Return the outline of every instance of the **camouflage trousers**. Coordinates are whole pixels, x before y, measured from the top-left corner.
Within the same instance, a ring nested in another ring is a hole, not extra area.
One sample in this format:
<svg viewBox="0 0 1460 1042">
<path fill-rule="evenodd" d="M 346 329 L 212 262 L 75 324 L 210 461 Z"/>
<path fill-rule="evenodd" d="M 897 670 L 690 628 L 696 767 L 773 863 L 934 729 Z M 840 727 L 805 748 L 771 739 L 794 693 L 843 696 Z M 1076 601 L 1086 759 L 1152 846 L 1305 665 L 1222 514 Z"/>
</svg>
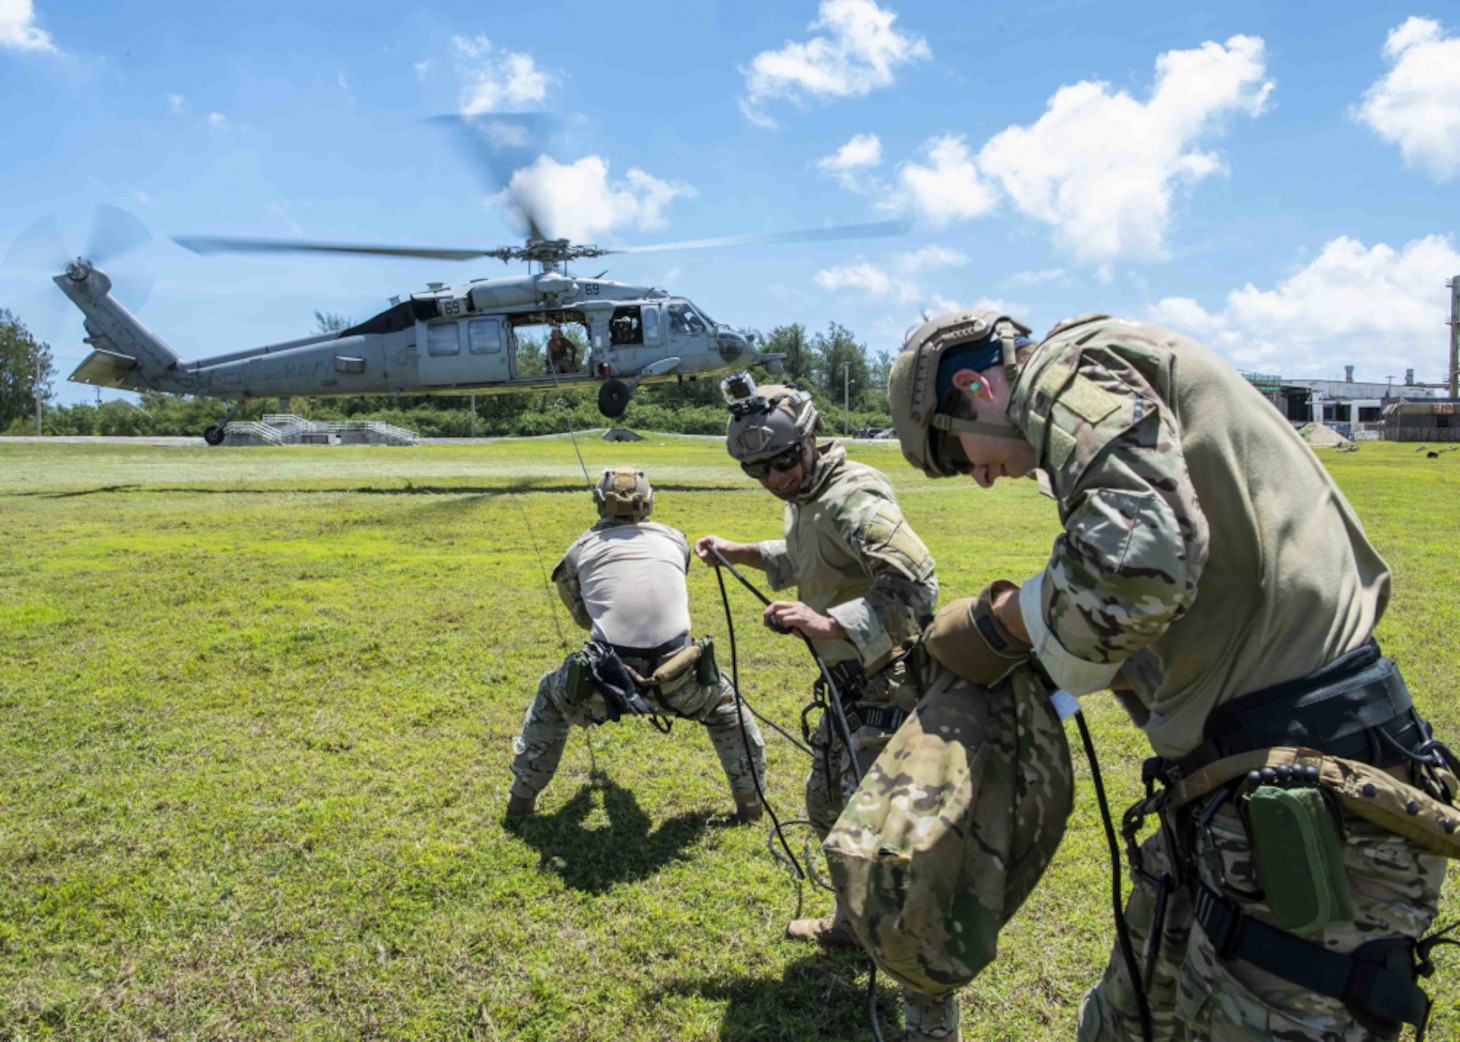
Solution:
<svg viewBox="0 0 1460 1042">
<path fill-rule="evenodd" d="M 887 743 L 892 733 L 887 729 L 863 724 L 851 732 L 858 771 L 853 769 L 853 761 L 828 711 L 823 712 L 812 740 L 813 758 L 805 789 L 807 816 L 818 839 L 825 840 L 857 786 L 857 773 L 865 774 Z M 895 705 L 910 712 L 917 703 L 918 693 L 902 662 L 898 662 L 868 679 L 856 705 Z"/>
<path fill-rule="evenodd" d="M 763 786 L 765 771 L 764 742 L 757 723 L 743 703 L 738 703 L 728 677 L 722 676 L 716 685 L 700 685 L 692 676 L 670 694 L 652 693 L 645 697 L 665 714 L 698 721 L 705 726 L 738 804 L 753 803 L 758 779 Z M 610 719 L 601 694 L 595 692 L 573 705 L 567 698 L 568 659 L 559 668 L 541 676 L 536 695 L 526 713 L 521 732 L 513 741 L 512 796 L 534 797 L 548 785 L 557 770 L 571 726 L 599 725 Z M 751 754 L 745 753 L 748 738 Z"/>
<path fill-rule="evenodd" d="M 1291 1042 L 1350 1042 L 1384 1037 L 1364 1028 L 1341 1001 L 1308 991 L 1239 960 L 1221 960 L 1193 915 L 1189 893 L 1180 888 L 1169 895 L 1161 941 L 1148 995 L 1156 1040 L 1261 1040 L 1279 1038 Z M 1387 937 L 1418 938 L 1435 916 L 1446 859 L 1355 815 L 1342 815 L 1343 858 L 1355 909 L 1354 923 L 1319 930 L 1302 937 L 1336 952 L 1349 952 L 1368 940 Z M 1138 1010 L 1126 967 L 1117 945 L 1101 980 L 1086 996 L 1080 1011 L 1078 1037 L 1083 1041 L 1141 1038 Z M 1231 891 L 1252 892 L 1258 884 L 1250 846 L 1238 815 L 1228 806 L 1214 818 L 1210 832 L 1198 832 L 1196 857 L 1202 881 L 1222 891 L 1214 872 L 1219 863 Z M 1144 953 L 1156 906 L 1156 888 L 1137 879 L 1125 910 L 1133 946 L 1144 974 Z M 1147 872 L 1157 877 L 1172 864 L 1161 832 L 1141 845 Z M 1243 902 L 1243 912 L 1271 924 L 1267 904 Z"/>
</svg>

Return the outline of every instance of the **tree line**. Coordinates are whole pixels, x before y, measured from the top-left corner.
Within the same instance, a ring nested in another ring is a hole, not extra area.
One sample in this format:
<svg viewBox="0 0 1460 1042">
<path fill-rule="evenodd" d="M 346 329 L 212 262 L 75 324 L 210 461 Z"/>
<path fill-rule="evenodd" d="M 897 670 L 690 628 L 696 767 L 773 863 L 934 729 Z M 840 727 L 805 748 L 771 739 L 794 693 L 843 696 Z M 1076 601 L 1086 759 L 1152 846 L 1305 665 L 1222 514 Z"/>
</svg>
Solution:
<svg viewBox="0 0 1460 1042">
<path fill-rule="evenodd" d="M 195 436 L 219 421 L 225 407 L 220 400 L 147 391 L 137 403 L 125 400 L 59 405 L 54 402 L 55 369 L 49 345 L 36 340 L 14 314 L 0 309 L 0 432 L 11 435 L 36 434 L 37 401 L 44 435 Z M 425 437 L 533 436 L 608 425 L 596 408 L 597 383 L 582 387 L 476 395 L 474 423 L 469 396 L 373 395 L 348 398 L 293 399 L 289 411 L 312 420 L 380 420 L 410 429 Z M 776 378 L 756 370 L 758 383 L 789 383 L 811 392 L 832 434 L 887 428 L 891 423 L 885 392 L 894 350 L 870 351 L 847 327 L 833 321 L 814 334 L 798 323 L 775 327 L 768 335 L 744 329 L 763 352 L 784 354 L 784 372 Z M 667 433 L 722 434 L 726 416 L 719 375 L 640 387 L 618 425 Z M 518 352 L 519 372 L 545 372 L 541 344 L 524 337 Z M 234 419 L 256 419 L 279 409 L 276 399 L 248 401 Z M 349 320 L 333 313 L 314 313 L 321 333 L 349 327 Z"/>
</svg>

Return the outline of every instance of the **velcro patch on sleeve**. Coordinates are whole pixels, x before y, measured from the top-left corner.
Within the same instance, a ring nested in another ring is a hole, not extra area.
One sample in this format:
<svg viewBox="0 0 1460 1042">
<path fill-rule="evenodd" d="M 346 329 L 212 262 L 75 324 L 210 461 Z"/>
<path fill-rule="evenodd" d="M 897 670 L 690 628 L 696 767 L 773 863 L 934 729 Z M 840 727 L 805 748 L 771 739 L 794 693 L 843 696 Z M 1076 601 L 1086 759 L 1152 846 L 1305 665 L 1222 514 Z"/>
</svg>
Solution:
<svg viewBox="0 0 1460 1042">
<path fill-rule="evenodd" d="M 1120 408 L 1120 402 L 1118 398 L 1084 376 L 1077 374 L 1066 389 L 1059 396 L 1059 402 L 1082 419 L 1091 424 L 1097 424 Z"/>
</svg>

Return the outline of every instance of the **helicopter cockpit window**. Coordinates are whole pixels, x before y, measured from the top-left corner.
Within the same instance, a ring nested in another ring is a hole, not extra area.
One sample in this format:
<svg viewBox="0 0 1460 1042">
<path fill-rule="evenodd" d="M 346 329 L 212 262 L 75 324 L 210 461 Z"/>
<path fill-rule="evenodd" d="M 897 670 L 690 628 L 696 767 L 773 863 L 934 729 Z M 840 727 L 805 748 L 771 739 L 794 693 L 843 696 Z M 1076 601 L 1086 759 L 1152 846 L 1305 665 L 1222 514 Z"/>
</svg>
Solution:
<svg viewBox="0 0 1460 1042">
<path fill-rule="evenodd" d="M 706 323 L 691 305 L 685 302 L 674 302 L 667 306 L 671 328 L 678 333 L 691 335 L 704 333 L 706 329 Z"/>
<path fill-rule="evenodd" d="M 500 353 L 503 349 L 504 331 L 500 322 L 496 319 L 474 319 L 469 322 L 468 329 L 469 351 L 473 354 L 491 354 Z"/>
<path fill-rule="evenodd" d="M 435 323 L 427 325 L 427 348 L 429 356 L 448 356 L 460 354 L 460 346 L 458 325 L 455 321 L 440 323 Z"/>
<path fill-rule="evenodd" d="M 610 338 L 612 345 L 617 346 L 642 344 L 644 340 L 644 331 L 641 315 L 641 309 L 636 305 L 616 308 L 610 321 Z"/>
</svg>

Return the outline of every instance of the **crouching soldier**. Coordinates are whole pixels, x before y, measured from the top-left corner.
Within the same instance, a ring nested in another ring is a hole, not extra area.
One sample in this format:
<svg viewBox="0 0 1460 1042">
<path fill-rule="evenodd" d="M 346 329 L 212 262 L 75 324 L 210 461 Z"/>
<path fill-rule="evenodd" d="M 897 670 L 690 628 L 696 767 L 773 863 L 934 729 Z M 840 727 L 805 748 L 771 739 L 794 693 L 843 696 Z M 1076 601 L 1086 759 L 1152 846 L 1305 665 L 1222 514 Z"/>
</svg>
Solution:
<svg viewBox="0 0 1460 1042">
<path fill-rule="evenodd" d="M 763 613 L 767 626 L 807 636 L 839 681 L 855 750 L 848 750 L 824 711 L 811 743 L 815 754 L 806 785 L 807 814 L 817 835 L 824 840 L 856 783 L 851 753 L 864 771 L 916 703 L 918 695 L 899 653 L 933 610 L 937 594 L 933 557 L 902 514 L 888 481 L 878 470 L 847 460 L 844 448 L 835 442 L 817 445 L 820 417 L 808 393 L 777 384 L 757 389 L 746 373 L 724 381 L 731 412 L 726 447 L 746 473 L 784 504 L 784 539 L 748 544 L 709 534 L 696 541 L 695 552 L 707 565 L 718 566 L 717 553 L 732 565 L 762 569 L 774 591 L 796 586 L 797 601 L 773 601 Z M 853 948 L 858 944 L 839 905 L 831 917 L 793 920 L 787 928 L 787 938 Z"/>
<path fill-rule="evenodd" d="M 1040 473 L 1064 526 L 1045 567 L 1021 583 L 994 580 L 979 596 L 947 605 L 926 633 L 925 648 L 941 665 L 982 689 L 1032 662 L 1073 697 L 1116 688 L 1156 754 L 1143 769 L 1147 793 L 1123 818 L 1134 886 L 1127 908 L 1135 973 L 1118 950 L 1079 1011 L 1081 1040 L 1141 1038 L 1147 1013 L 1154 1039 L 1351 1040 L 1396 1037 L 1404 1023 L 1423 1025 L 1429 1006 L 1415 973 L 1429 973 L 1429 942 L 1420 940 L 1436 912 L 1446 855 L 1460 857 L 1455 758 L 1420 717 L 1395 664 L 1382 655 L 1372 635 L 1391 595 L 1391 575 L 1337 485 L 1281 415 L 1224 361 L 1193 340 L 1148 324 L 1089 314 L 1061 323 L 1039 344 L 1022 325 L 996 312 L 972 311 L 936 317 L 914 331 L 892 369 L 888 390 L 903 455 L 930 476 L 970 475 L 979 486 Z M 1138 837 L 1145 820 L 1161 825 L 1143 844 Z"/>
<path fill-rule="evenodd" d="M 590 631 L 591 639 L 554 671 L 544 674 L 515 741 L 508 817 L 527 816 L 556 771 L 572 724 L 597 725 L 630 714 L 666 714 L 703 722 L 726 774 L 740 821 L 753 821 L 763 813 L 758 791 L 765 779 L 764 743 L 756 722 L 716 667 L 708 644 L 691 640 L 686 577 L 690 553 L 686 536 L 671 527 L 649 521 L 654 493 L 642 471 L 620 468 L 607 471 L 593 492 L 600 520 L 569 547 L 551 575 L 576 624 Z"/>
</svg>

